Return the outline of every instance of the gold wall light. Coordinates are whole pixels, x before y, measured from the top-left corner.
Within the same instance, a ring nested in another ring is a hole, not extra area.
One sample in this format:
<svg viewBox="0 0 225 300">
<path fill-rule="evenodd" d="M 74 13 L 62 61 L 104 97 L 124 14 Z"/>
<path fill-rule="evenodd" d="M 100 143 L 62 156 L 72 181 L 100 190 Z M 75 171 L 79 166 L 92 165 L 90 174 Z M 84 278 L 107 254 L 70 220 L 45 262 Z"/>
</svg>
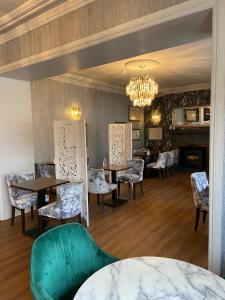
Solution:
<svg viewBox="0 0 225 300">
<path fill-rule="evenodd" d="M 155 110 L 152 110 L 151 114 L 150 119 L 153 125 L 158 125 L 161 121 L 161 114 L 159 110 L 159 109 Z"/>
<path fill-rule="evenodd" d="M 81 111 L 79 107 L 80 106 L 74 105 L 73 105 L 71 109 L 71 115 L 74 121 L 75 120 L 80 120 L 81 118 Z"/>
</svg>

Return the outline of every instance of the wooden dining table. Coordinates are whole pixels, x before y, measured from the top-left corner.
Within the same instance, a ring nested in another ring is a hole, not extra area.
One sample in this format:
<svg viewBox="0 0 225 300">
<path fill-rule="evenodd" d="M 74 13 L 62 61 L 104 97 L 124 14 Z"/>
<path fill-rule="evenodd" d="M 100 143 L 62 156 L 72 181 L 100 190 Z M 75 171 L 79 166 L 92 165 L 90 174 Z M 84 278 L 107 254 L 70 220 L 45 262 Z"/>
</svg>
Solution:
<svg viewBox="0 0 225 300">
<path fill-rule="evenodd" d="M 11 187 L 35 193 L 37 193 L 37 208 L 39 208 L 47 204 L 45 200 L 46 192 L 47 190 L 70 182 L 69 180 L 65 180 L 57 179 L 49 177 L 41 177 L 33 180 L 29 180 L 18 183 L 11 184 Z M 35 236 L 35 237 L 39 234 L 38 228 L 34 228 L 33 230 L 29 231 L 25 231 L 25 234 L 31 235 L 32 237 Z"/>
<path fill-rule="evenodd" d="M 117 184 L 117 173 L 121 171 L 127 170 L 132 168 L 132 166 L 127 165 L 129 164 L 121 165 L 110 164 L 105 166 L 104 165 L 104 170 L 112 172 L 111 173 L 112 179 L 112 183 L 115 184 Z M 104 204 L 113 207 L 117 207 L 123 204 L 128 201 L 127 199 L 119 198 L 117 196 L 117 190 L 116 190 L 112 192 L 112 201 L 105 201 Z"/>
</svg>

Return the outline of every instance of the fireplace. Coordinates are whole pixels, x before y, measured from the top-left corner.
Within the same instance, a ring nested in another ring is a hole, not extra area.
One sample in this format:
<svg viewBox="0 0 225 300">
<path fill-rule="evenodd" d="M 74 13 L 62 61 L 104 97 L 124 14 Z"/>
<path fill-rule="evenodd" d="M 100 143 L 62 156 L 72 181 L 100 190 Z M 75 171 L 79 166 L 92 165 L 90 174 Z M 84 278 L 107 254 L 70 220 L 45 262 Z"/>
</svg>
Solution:
<svg viewBox="0 0 225 300">
<path fill-rule="evenodd" d="M 206 170 L 207 168 L 208 163 L 207 160 L 207 147 L 192 146 L 188 145 L 190 146 L 184 146 L 180 147 L 180 167 L 184 169 L 185 169 Z"/>
</svg>

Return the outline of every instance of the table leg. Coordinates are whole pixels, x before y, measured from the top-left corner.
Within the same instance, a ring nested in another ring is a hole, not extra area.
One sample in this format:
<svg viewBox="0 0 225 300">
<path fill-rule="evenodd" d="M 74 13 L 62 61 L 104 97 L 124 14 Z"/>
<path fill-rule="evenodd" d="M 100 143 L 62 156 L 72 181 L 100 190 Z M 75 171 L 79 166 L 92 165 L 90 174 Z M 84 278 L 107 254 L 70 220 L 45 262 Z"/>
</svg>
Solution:
<svg viewBox="0 0 225 300">
<path fill-rule="evenodd" d="M 45 198 L 46 190 L 42 190 L 44 191 L 39 191 L 38 194 L 37 200 L 38 204 L 38 208 L 42 208 L 41 207 L 46 205 Z"/>
</svg>

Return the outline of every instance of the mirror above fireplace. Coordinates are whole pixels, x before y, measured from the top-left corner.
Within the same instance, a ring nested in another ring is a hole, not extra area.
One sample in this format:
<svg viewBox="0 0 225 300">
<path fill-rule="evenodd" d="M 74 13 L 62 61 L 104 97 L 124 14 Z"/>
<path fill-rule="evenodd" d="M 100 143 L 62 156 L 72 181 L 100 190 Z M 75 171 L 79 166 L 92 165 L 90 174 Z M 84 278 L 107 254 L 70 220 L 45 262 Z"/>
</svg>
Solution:
<svg viewBox="0 0 225 300">
<path fill-rule="evenodd" d="M 210 125 L 210 106 L 196 106 L 194 107 L 187 107 L 177 108 L 173 109 L 172 114 L 172 124 L 173 128 L 186 127 L 209 127 Z"/>
</svg>

